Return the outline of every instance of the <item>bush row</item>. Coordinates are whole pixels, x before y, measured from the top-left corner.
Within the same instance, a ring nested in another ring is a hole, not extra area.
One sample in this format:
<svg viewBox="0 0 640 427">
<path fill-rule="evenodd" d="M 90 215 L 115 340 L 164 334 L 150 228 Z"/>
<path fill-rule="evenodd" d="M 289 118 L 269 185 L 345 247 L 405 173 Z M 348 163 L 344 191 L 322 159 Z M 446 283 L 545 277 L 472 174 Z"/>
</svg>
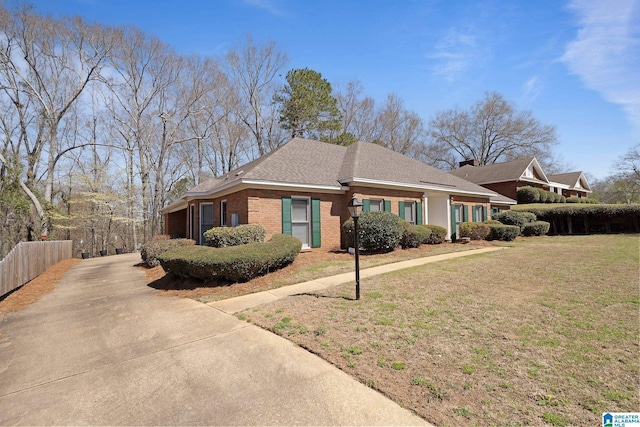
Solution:
<svg viewBox="0 0 640 427">
<path fill-rule="evenodd" d="M 528 212 L 524 212 L 518 211 L 511 210 L 503 212 L 492 215 L 492 219 L 503 223 L 501 224 L 518 226 L 521 232 L 523 231 L 526 224 L 536 221 L 536 215 L 532 213 Z"/>
<path fill-rule="evenodd" d="M 414 225 L 406 221 L 402 221 L 403 229 L 403 234 L 400 242 L 400 246 L 404 249 L 411 248 L 416 248 L 423 244 L 427 244 L 429 241 L 432 233 L 431 229 L 426 226 L 422 225 Z"/>
<path fill-rule="evenodd" d="M 556 193 L 547 191 L 543 189 L 539 188 L 531 187 L 528 186 L 520 188 L 517 192 L 517 200 L 519 204 L 544 203 L 564 203 L 568 200 L 566 197 Z"/>
<path fill-rule="evenodd" d="M 596 204 L 600 203 L 597 200 L 589 198 L 570 197 L 566 199 L 566 203 L 583 204 Z"/>
<path fill-rule="evenodd" d="M 235 227 L 214 227 L 204 232 L 204 236 L 207 246 L 218 248 L 241 245 L 245 244 L 263 242 L 266 236 L 266 231 L 263 226 L 256 224 L 246 224 Z"/>
<path fill-rule="evenodd" d="M 473 240 L 483 240 L 487 238 L 491 231 L 489 225 L 485 223 L 473 222 L 464 222 L 460 224 L 460 237 L 467 237 Z"/>
<path fill-rule="evenodd" d="M 171 239 L 173 240 L 166 239 L 162 235 L 158 240 L 157 237 L 141 246 L 141 257 L 144 264 L 150 267 L 154 267 L 160 265 L 158 258 L 160 254 L 178 247 L 195 245 L 196 241 L 189 239 Z"/>
<path fill-rule="evenodd" d="M 393 251 L 399 245 L 402 238 L 404 229 L 400 217 L 389 212 L 366 212 L 361 215 L 358 220 L 359 230 L 359 247 L 368 252 L 376 253 Z M 354 221 L 350 217 L 342 226 L 346 236 L 347 246 L 354 247 Z"/>
<path fill-rule="evenodd" d="M 550 218 L 555 215 L 560 216 L 568 216 L 599 215 L 606 216 L 625 215 L 629 214 L 634 215 L 640 215 L 640 205 L 611 205 L 573 204 L 575 205 L 570 205 L 539 208 L 526 208 L 526 211 L 531 213 L 539 217 Z"/>
<path fill-rule="evenodd" d="M 288 235 L 276 234 L 267 243 L 253 243 L 223 248 L 216 248 L 201 246 L 181 247 L 161 254 L 158 258 L 164 270 L 177 276 L 208 280 L 217 278 L 226 280 L 233 283 L 238 282 L 245 282 L 251 279 L 279 269 L 291 263 L 299 253 L 302 245 L 299 239 Z"/>
<path fill-rule="evenodd" d="M 537 221 L 526 224 L 522 232 L 523 236 L 541 236 L 545 235 L 549 232 L 550 226 L 550 222 L 540 221 Z"/>
<path fill-rule="evenodd" d="M 489 224 L 490 232 L 488 236 L 487 235 L 487 240 L 494 240 L 511 241 L 521 234 L 520 227 L 514 225 L 508 225 L 500 224 L 502 225 L 494 224 Z"/>
</svg>

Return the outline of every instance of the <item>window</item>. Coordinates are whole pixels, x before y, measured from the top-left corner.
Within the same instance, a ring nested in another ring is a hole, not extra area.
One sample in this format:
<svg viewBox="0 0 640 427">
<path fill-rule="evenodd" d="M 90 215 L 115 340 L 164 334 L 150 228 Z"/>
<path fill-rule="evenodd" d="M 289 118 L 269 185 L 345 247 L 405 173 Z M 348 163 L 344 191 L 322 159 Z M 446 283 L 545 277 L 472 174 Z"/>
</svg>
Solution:
<svg viewBox="0 0 640 427">
<path fill-rule="evenodd" d="M 292 235 L 300 239 L 304 247 L 309 247 L 310 239 L 310 223 L 309 200 L 308 198 L 292 198 L 291 203 L 291 215 Z"/>
<path fill-rule="evenodd" d="M 370 199 L 369 202 L 369 211 L 374 212 L 384 211 L 384 201 L 381 199 Z"/>
<path fill-rule="evenodd" d="M 404 219 L 412 224 L 416 224 L 417 223 L 416 218 L 417 220 L 416 209 L 416 202 L 410 201 L 405 201 L 404 204 Z"/>
<path fill-rule="evenodd" d="M 228 201 L 224 200 L 220 202 L 220 226 L 226 226 L 227 224 L 227 202 Z"/>
<path fill-rule="evenodd" d="M 475 222 L 480 222 L 484 221 L 485 217 L 485 207 L 483 206 L 473 206 L 472 209 L 472 220 Z"/>
<path fill-rule="evenodd" d="M 300 239 L 304 248 L 317 248 L 321 247 L 321 199 L 304 197 L 282 197 L 282 198 L 282 233 L 292 235 Z"/>
<path fill-rule="evenodd" d="M 491 208 L 491 212 L 492 216 L 498 214 L 502 212 L 502 209 L 500 208 Z"/>
<path fill-rule="evenodd" d="M 200 244 L 205 245 L 204 232 L 212 228 L 214 224 L 213 203 L 200 203 Z"/>
</svg>

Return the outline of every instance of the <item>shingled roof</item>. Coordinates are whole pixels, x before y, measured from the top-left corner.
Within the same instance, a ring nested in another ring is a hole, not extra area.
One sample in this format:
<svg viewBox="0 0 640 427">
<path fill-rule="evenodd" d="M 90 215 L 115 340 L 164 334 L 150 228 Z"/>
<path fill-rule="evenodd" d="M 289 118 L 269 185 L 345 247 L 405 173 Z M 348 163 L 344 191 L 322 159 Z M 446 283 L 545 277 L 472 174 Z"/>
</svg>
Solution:
<svg viewBox="0 0 640 427">
<path fill-rule="evenodd" d="M 347 147 L 299 138 L 295 138 L 279 148 L 222 176 L 207 181 L 186 192 L 185 197 L 193 197 L 209 195 L 241 183 L 267 183 L 306 186 L 340 190 L 343 186 L 352 183 L 375 185 L 379 184 L 428 190 L 438 190 L 452 193 L 473 194 L 493 197 L 494 192 L 425 164 L 419 161 L 375 144 L 359 141 Z"/>
<path fill-rule="evenodd" d="M 533 182 L 547 183 L 548 180 L 538 162 L 534 157 L 531 157 L 512 161 L 483 166 L 475 166 L 467 165 L 451 171 L 450 174 L 464 179 L 480 185 L 492 183 L 525 180 Z M 540 179 L 534 178 L 527 178 L 523 176 L 531 164 L 540 176 Z"/>
<path fill-rule="evenodd" d="M 572 172 L 552 175 L 548 175 L 549 181 L 562 184 L 567 186 L 571 189 L 577 189 L 586 191 L 591 192 L 590 187 L 582 171 L 575 171 L 577 172 Z"/>
</svg>

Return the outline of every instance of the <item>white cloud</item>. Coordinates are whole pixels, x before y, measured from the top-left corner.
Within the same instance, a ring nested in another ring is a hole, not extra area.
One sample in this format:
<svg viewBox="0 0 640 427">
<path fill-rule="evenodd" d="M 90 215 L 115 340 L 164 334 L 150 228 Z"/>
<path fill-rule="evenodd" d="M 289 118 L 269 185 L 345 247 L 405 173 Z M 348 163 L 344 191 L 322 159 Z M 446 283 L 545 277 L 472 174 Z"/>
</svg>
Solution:
<svg viewBox="0 0 640 427">
<path fill-rule="evenodd" d="M 435 46 L 435 52 L 427 57 L 436 61 L 432 68 L 435 75 L 446 79 L 451 82 L 459 79 L 467 70 L 473 66 L 477 66 L 485 61 L 487 56 L 487 44 L 479 41 L 479 36 L 469 29 L 463 30 L 454 27 L 449 29 Z"/>
<path fill-rule="evenodd" d="M 534 76 L 527 81 L 522 87 L 523 97 L 526 103 L 533 101 L 540 95 L 541 89 L 541 85 L 540 80 L 538 76 Z"/>
<path fill-rule="evenodd" d="M 587 87 L 598 92 L 609 102 L 622 106 L 634 125 L 640 128 L 640 0 L 611 0 L 607 1 L 591 0 L 571 0 L 568 7 L 577 17 L 579 27 L 576 38 L 568 44 L 562 58 L 572 73 L 578 75 Z"/>
<path fill-rule="evenodd" d="M 277 16 L 282 15 L 282 11 L 276 5 L 273 0 L 243 0 L 246 4 L 262 9 L 273 15 Z"/>
</svg>

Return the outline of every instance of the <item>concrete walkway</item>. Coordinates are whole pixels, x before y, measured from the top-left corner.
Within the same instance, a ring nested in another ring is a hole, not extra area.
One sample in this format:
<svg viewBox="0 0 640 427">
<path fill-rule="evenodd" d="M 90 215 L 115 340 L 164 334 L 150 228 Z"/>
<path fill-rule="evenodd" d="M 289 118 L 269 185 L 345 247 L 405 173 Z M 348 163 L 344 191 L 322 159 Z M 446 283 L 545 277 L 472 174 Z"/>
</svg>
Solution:
<svg viewBox="0 0 640 427">
<path fill-rule="evenodd" d="M 306 293 L 314 293 L 326 288 L 355 281 L 354 271 L 337 275 L 309 281 L 293 285 L 281 287 L 273 290 L 259 292 L 229 299 L 214 302 L 207 304 L 227 314 L 232 314 L 289 296 Z M 420 266 L 435 262 L 491 252 L 503 249 L 502 247 L 489 247 L 485 248 L 408 260 L 379 266 L 361 270 L 360 275 L 361 280 L 370 277 L 402 269 Z"/>
</svg>

